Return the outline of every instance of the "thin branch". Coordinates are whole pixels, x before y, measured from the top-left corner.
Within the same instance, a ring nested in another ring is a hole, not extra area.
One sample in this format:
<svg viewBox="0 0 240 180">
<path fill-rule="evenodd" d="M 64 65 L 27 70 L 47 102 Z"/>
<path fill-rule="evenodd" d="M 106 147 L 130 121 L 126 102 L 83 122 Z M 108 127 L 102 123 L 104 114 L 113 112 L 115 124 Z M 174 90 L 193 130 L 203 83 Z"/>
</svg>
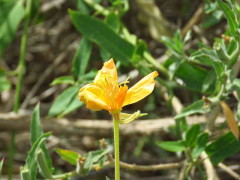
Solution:
<svg viewBox="0 0 240 180">
<path fill-rule="evenodd" d="M 182 166 L 182 163 L 168 163 L 164 164 L 148 165 L 143 165 L 129 164 L 124 162 L 120 162 L 120 167 L 124 169 L 136 171 L 153 171 L 162 170 L 178 168 Z M 70 172 L 58 175 L 54 175 L 53 178 L 54 179 L 59 179 L 71 177 L 79 174 L 75 171 L 72 171 Z M 114 166 L 114 162 L 112 161 L 108 161 L 104 163 L 102 168 L 108 167 L 110 166 Z M 92 168 L 92 169 L 99 170 L 99 166 L 98 165 L 94 165 Z"/>
<path fill-rule="evenodd" d="M 222 163 L 219 163 L 218 166 L 219 167 L 230 175 L 234 178 L 238 180 L 240 179 L 240 175 L 238 174 L 234 171 Z"/>
<path fill-rule="evenodd" d="M 87 135 L 98 136 L 99 138 L 104 137 L 108 137 L 112 136 L 112 120 L 99 120 L 77 119 L 68 119 L 64 118 L 58 119 L 54 119 L 44 118 L 41 123 L 44 131 L 52 131 L 54 135 L 63 134 L 67 136 L 70 135 L 76 135 L 80 136 Z M 143 135 L 147 135 L 155 133 L 166 134 L 166 130 L 170 127 L 175 126 L 175 120 L 171 117 L 167 117 L 169 118 L 142 120 L 135 120 L 134 122 L 120 126 L 120 134 L 123 136 L 138 135 L 136 134 Z M 19 131 L 28 131 L 31 117 L 31 113 L 22 113 L 18 114 L 12 113 L 0 113 L 0 131 L 10 131 L 14 130 Z M 187 119 L 188 124 L 192 124 L 205 123 L 207 122 L 205 116 L 192 116 Z M 224 117 L 217 117 L 217 123 L 221 123 L 225 121 Z"/>
<path fill-rule="evenodd" d="M 182 36 L 185 37 L 185 36 L 190 29 L 196 24 L 199 22 L 202 15 L 204 11 L 203 10 L 203 5 L 200 5 L 198 9 L 197 9 L 192 17 L 187 24 L 183 27 L 182 32 Z"/>
<path fill-rule="evenodd" d="M 159 170 L 168 169 L 178 168 L 182 166 L 182 163 L 169 163 L 165 164 L 149 165 L 142 165 L 130 164 L 122 162 L 120 162 L 120 164 L 121 168 L 128 169 L 128 170 L 145 171 L 155 171 Z"/>
<path fill-rule="evenodd" d="M 207 155 L 205 152 L 202 152 L 200 156 L 203 161 L 203 164 L 205 168 L 207 176 L 207 180 L 219 180 L 219 177 L 218 177 L 214 168 Z"/>
<path fill-rule="evenodd" d="M 58 55 L 51 65 L 47 68 L 39 78 L 37 82 L 30 91 L 22 104 L 21 109 L 26 108 L 28 104 L 31 99 L 36 93 L 39 88 L 45 80 L 46 80 L 50 73 L 54 71 L 55 67 L 59 65 L 64 59 L 67 55 L 69 51 L 69 50 L 73 49 L 75 45 L 78 41 L 77 39 L 76 41 L 75 41 L 69 45 L 66 51 L 64 51 Z"/>
</svg>

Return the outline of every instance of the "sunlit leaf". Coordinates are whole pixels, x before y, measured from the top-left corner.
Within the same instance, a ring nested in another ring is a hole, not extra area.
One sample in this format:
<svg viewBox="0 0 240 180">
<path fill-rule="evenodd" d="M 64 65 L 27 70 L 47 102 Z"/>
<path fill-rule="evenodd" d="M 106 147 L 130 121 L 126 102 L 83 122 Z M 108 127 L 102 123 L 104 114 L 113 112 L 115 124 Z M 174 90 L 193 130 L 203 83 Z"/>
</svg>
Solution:
<svg viewBox="0 0 240 180">
<path fill-rule="evenodd" d="M 56 98 L 51 107 L 49 111 L 49 116 L 55 116 L 59 114 L 60 114 L 66 110 L 66 109 L 72 102 L 77 96 L 77 93 L 79 89 L 79 87 L 75 86 L 71 86 L 73 87 L 70 87 L 64 91 Z"/>
<path fill-rule="evenodd" d="M 221 0 L 217 0 L 217 2 L 220 7 L 223 11 L 227 19 L 229 26 L 229 28 L 233 36 L 235 36 L 238 26 L 237 22 L 235 18 L 236 18 L 234 12 L 228 4 L 227 4 Z"/>
<path fill-rule="evenodd" d="M 3 158 L 0 162 L 0 178 L 1 180 L 2 170 L 4 160 Z"/>
<path fill-rule="evenodd" d="M 192 104 L 184 108 L 181 113 L 176 116 L 175 115 L 175 119 L 176 119 L 188 116 L 194 114 L 199 113 L 203 114 L 209 112 L 210 110 L 209 106 L 205 105 L 205 102 L 203 100 L 199 100 L 197 101 L 196 101 Z"/>
<path fill-rule="evenodd" d="M 55 79 L 54 80 L 51 84 L 51 85 L 62 84 L 69 84 L 73 85 L 75 82 L 73 77 L 71 76 L 61 76 L 63 77 L 59 77 Z"/>
<path fill-rule="evenodd" d="M 182 141 L 163 141 L 161 142 L 156 142 L 156 145 L 163 149 L 164 149 L 171 152 L 181 152 L 185 150 L 186 148 L 185 143 Z"/>
<path fill-rule="evenodd" d="M 92 168 L 93 164 L 98 162 L 101 158 L 109 152 L 109 150 L 96 150 L 98 151 L 93 151 L 89 152 L 86 158 L 86 160 L 84 164 L 84 169 L 88 170 L 88 171 Z"/>
<path fill-rule="evenodd" d="M 70 150 L 66 150 L 58 148 L 55 150 L 58 154 L 59 154 L 61 158 L 65 160 L 71 164 L 76 165 L 77 163 L 77 161 L 80 156 L 78 153 Z"/>
</svg>

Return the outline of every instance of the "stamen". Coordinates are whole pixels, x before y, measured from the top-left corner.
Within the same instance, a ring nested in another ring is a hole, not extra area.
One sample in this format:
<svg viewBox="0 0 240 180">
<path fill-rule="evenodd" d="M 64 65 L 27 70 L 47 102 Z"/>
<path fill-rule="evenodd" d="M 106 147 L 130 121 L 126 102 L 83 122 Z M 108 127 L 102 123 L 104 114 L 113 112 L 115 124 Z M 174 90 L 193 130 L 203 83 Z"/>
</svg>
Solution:
<svg viewBox="0 0 240 180">
<path fill-rule="evenodd" d="M 130 82 L 128 80 L 130 79 L 130 75 L 126 80 L 120 83 L 119 84 L 120 87 L 123 83 L 125 85 Z"/>
</svg>

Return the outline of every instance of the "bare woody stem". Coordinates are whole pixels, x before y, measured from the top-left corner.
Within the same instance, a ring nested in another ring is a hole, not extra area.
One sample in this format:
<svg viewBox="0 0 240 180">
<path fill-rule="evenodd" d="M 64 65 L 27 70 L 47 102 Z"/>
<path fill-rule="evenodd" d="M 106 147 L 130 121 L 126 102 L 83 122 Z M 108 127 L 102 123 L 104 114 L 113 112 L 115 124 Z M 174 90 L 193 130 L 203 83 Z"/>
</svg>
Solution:
<svg viewBox="0 0 240 180">
<path fill-rule="evenodd" d="M 171 163 L 163 164 L 147 165 L 143 165 L 129 164 L 124 162 L 120 162 L 119 164 L 120 166 L 121 167 L 128 170 L 139 171 L 157 171 L 161 170 L 168 169 L 180 168 L 183 164 L 184 163 Z M 72 171 L 70 172 L 58 175 L 54 175 L 53 178 L 54 179 L 68 178 L 78 174 L 76 171 Z M 112 166 L 114 162 L 113 163 L 114 159 L 113 161 L 108 161 L 103 164 L 103 167 L 107 167 Z M 99 165 L 95 165 L 91 168 L 94 169 Z"/>
</svg>

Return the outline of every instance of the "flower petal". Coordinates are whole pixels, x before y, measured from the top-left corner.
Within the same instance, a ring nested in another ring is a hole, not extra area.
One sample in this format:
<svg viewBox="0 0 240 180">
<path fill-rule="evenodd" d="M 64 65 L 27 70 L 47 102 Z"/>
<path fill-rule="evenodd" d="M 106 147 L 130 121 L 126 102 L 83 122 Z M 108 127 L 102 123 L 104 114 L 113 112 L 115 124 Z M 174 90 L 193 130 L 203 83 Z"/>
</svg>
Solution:
<svg viewBox="0 0 240 180">
<path fill-rule="evenodd" d="M 141 100 L 150 94 L 153 90 L 155 85 L 155 81 L 154 78 L 158 76 L 158 73 L 155 71 L 146 76 L 137 83 L 132 87 L 128 90 L 124 101 L 123 106 L 137 102 Z"/>
<path fill-rule="evenodd" d="M 108 110 L 108 106 L 106 102 L 106 98 L 105 98 L 103 90 L 98 86 L 96 84 L 92 83 L 93 84 L 89 84 L 80 89 L 78 95 L 79 100 L 84 102 L 85 103 L 87 108 L 92 110 L 97 111 L 104 109 Z"/>
<path fill-rule="evenodd" d="M 116 101 L 117 107 L 117 109 L 122 109 L 123 104 L 127 93 L 128 87 L 129 86 L 123 85 L 125 86 L 120 86 L 119 89 L 118 95 L 115 101 Z"/>
<path fill-rule="evenodd" d="M 101 79 L 102 75 L 108 75 L 112 77 L 114 81 L 118 82 L 118 77 L 117 70 L 113 59 L 112 57 L 109 61 L 105 62 L 101 70 L 99 70 L 94 80 L 94 84 L 95 83 L 100 79 Z"/>
</svg>

